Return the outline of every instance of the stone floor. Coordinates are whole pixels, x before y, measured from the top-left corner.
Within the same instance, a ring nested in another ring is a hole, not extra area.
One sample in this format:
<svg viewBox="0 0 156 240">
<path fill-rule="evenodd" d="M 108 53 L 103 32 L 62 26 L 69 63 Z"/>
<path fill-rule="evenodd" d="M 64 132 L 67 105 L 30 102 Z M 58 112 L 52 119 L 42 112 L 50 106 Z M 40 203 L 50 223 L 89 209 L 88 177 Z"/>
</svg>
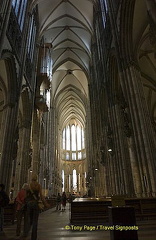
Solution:
<svg viewBox="0 0 156 240">
<path fill-rule="evenodd" d="M 79 240 L 77 239 L 84 240 L 110 240 L 110 231 L 108 230 L 100 230 L 100 225 L 98 228 L 93 225 L 92 224 L 93 229 L 91 229 L 91 227 L 87 225 L 85 226 L 80 226 L 83 227 L 78 229 L 77 230 L 78 226 L 70 226 L 69 223 L 69 207 L 67 204 L 67 210 L 66 208 L 65 212 L 55 211 L 55 209 L 51 209 L 47 211 L 40 214 L 38 228 L 38 240 Z M 139 228 L 138 233 L 138 240 L 155 240 L 156 238 L 156 221 L 152 220 L 146 220 L 142 221 L 139 221 L 137 224 Z M 0 240 L 13 240 L 22 239 L 20 238 L 15 236 L 15 232 L 16 224 L 13 225 L 5 226 L 4 230 L 4 234 L 0 233 Z M 102 226 L 106 226 L 105 222 Z M 76 228 L 72 230 L 71 229 L 71 228 Z M 30 238 L 27 239 L 30 240 Z"/>
</svg>

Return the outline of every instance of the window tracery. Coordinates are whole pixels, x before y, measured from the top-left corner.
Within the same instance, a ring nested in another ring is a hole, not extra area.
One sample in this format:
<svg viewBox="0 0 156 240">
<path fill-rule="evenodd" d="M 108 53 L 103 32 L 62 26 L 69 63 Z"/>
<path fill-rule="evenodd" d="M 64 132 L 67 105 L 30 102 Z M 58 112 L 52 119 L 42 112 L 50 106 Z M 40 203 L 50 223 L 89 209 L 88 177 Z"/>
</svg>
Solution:
<svg viewBox="0 0 156 240">
<path fill-rule="evenodd" d="M 63 129 L 62 134 L 62 153 L 63 151 L 62 158 L 65 160 L 81 160 L 85 158 L 86 157 L 85 150 L 85 141 L 84 132 L 84 128 L 78 124 L 69 124 Z"/>
<path fill-rule="evenodd" d="M 20 29 L 22 32 L 23 28 L 24 22 L 26 10 L 27 4 L 27 0 L 12 0 L 12 6 L 14 10 L 16 17 L 17 17 L 19 26 L 20 26 Z"/>
</svg>

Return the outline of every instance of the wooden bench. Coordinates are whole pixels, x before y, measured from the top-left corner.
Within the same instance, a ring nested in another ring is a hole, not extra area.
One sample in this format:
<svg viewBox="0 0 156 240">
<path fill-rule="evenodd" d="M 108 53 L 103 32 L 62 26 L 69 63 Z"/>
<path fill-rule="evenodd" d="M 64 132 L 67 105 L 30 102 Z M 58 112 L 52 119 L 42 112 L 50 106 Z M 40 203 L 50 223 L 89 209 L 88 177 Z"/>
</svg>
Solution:
<svg viewBox="0 0 156 240">
<path fill-rule="evenodd" d="M 16 219 L 16 204 L 14 203 L 10 203 L 9 205 L 4 208 L 4 224 L 10 224 L 8 223 L 14 224 L 14 223 Z M 53 199 L 48 199 L 46 200 L 49 204 L 51 208 L 55 206 L 56 204 L 56 198 L 51 198 Z M 45 210 L 47 210 L 46 208 Z"/>
<path fill-rule="evenodd" d="M 125 200 L 126 204 L 127 205 L 131 206 L 135 208 L 135 212 L 136 218 L 141 219 L 139 220 L 146 218 L 152 218 L 156 217 L 156 198 L 135 198 L 133 199 L 127 199 Z"/>
<path fill-rule="evenodd" d="M 84 223 L 103 223 L 104 221 L 108 221 L 108 206 L 112 205 L 111 199 L 107 199 L 89 198 L 76 198 L 71 204 L 70 222 L 73 224 L 79 223 L 83 224 Z M 146 218 L 156 218 L 156 198 L 129 198 L 125 199 L 125 205 L 133 207 L 135 209 L 135 213 L 136 219 L 141 220 L 142 220 Z"/>
<path fill-rule="evenodd" d="M 77 198 L 79 199 L 75 199 L 71 204 L 71 212 L 70 221 L 72 224 L 81 223 L 81 224 L 86 223 L 103 223 L 103 222 L 108 220 L 108 206 L 112 205 L 111 204 L 111 202 L 103 199 L 93 198 L 94 199 L 88 198 Z"/>
</svg>

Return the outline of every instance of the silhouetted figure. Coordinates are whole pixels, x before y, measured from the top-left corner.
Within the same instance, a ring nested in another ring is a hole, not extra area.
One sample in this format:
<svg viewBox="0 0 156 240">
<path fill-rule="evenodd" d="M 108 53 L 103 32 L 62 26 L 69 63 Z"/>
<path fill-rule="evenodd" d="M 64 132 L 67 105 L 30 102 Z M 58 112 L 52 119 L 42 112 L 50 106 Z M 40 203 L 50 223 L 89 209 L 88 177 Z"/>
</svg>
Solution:
<svg viewBox="0 0 156 240">
<path fill-rule="evenodd" d="M 67 199 L 66 194 L 67 193 L 63 192 L 62 197 L 62 211 L 64 211 L 66 206 L 66 201 Z"/>
<path fill-rule="evenodd" d="M 9 203 L 9 197 L 5 191 L 3 190 L 5 190 L 5 186 L 4 184 L 0 184 L 0 232 L 3 231 L 4 217 L 4 207 L 6 207 Z"/>
<path fill-rule="evenodd" d="M 61 196 L 59 192 L 58 195 L 56 199 L 56 210 L 61 210 Z"/>
</svg>

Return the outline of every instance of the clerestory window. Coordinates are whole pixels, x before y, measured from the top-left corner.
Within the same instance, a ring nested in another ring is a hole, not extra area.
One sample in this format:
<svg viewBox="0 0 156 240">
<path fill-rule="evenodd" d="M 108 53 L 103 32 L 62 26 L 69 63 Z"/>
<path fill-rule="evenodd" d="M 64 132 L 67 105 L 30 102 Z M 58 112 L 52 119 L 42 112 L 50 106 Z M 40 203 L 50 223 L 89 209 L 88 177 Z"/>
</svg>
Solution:
<svg viewBox="0 0 156 240">
<path fill-rule="evenodd" d="M 69 124 L 63 129 L 62 134 L 62 143 L 63 159 L 68 160 L 79 160 L 84 159 L 86 155 L 85 152 L 85 141 L 84 128 L 78 124 Z"/>
<path fill-rule="evenodd" d="M 102 13 L 103 26 L 105 27 L 107 13 L 108 11 L 107 0 L 100 0 L 101 11 Z"/>
<path fill-rule="evenodd" d="M 20 30 L 22 31 L 23 29 L 25 16 L 27 4 L 27 0 L 12 0 L 12 6 L 13 8 L 18 21 L 19 27 L 20 25 Z"/>
<path fill-rule="evenodd" d="M 28 43 L 28 47 L 27 49 L 29 57 L 30 60 L 33 61 L 34 51 L 35 44 L 36 38 L 36 26 L 35 15 L 35 11 L 34 11 L 31 16 L 30 18 L 29 27 Z"/>
</svg>

